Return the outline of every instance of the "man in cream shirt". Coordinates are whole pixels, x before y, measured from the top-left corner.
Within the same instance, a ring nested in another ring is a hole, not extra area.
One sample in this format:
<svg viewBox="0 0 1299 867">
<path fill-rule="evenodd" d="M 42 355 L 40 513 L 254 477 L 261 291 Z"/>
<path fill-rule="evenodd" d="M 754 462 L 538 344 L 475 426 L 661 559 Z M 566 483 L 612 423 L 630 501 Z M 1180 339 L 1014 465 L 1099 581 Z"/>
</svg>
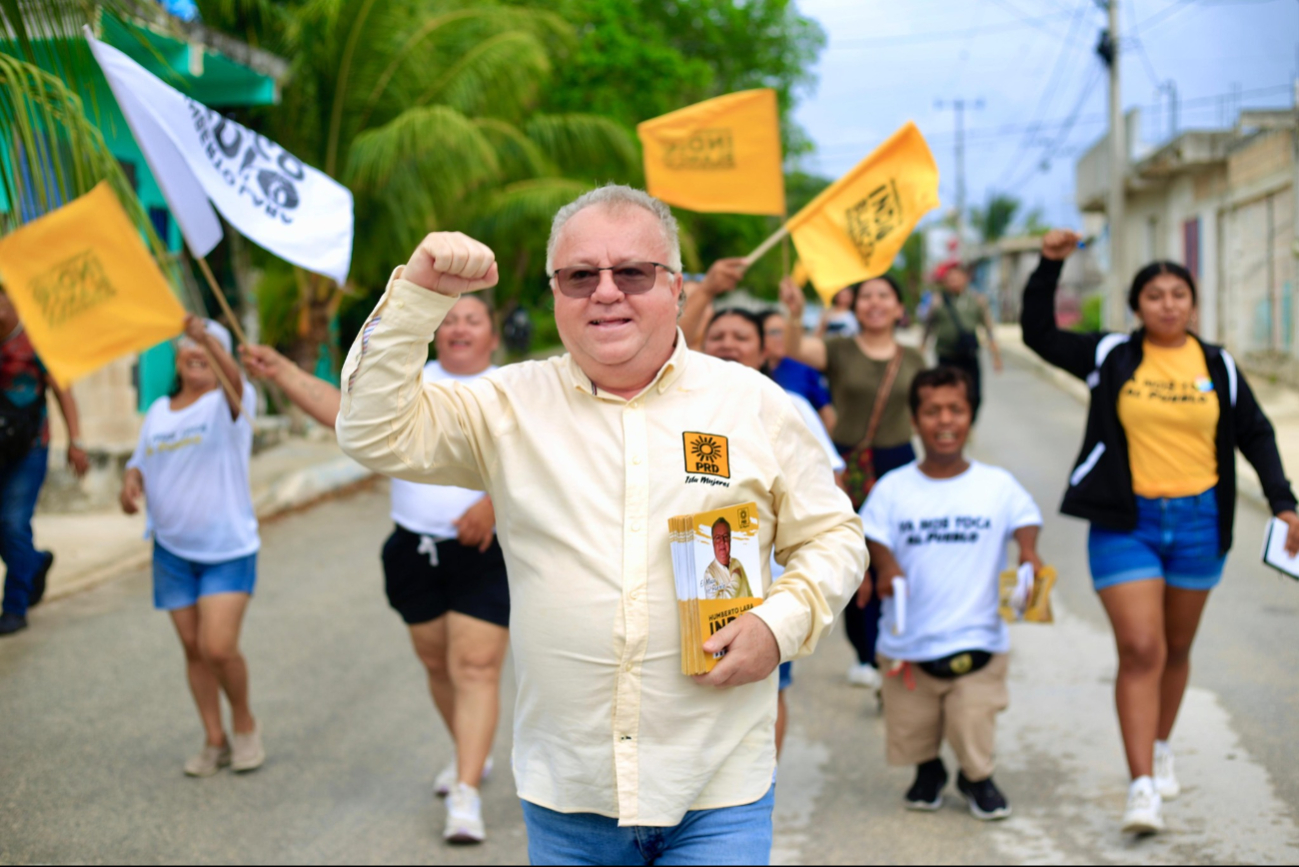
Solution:
<svg viewBox="0 0 1299 867">
<path fill-rule="evenodd" d="M 752 594 L 746 573 L 742 564 L 731 556 L 731 529 L 726 520 L 718 518 L 711 529 L 715 558 L 705 571 L 705 584 L 708 599 L 726 599 L 749 598 Z"/>
<path fill-rule="evenodd" d="M 511 631 L 518 686 L 513 761 L 534 863 L 766 863 L 771 849 L 777 665 L 810 653 L 862 580 L 867 560 L 861 523 L 835 483 L 823 451 L 779 385 L 749 369 L 689 351 L 676 325 L 682 282 L 677 225 L 666 206 L 636 189 L 608 185 L 558 211 L 546 256 L 558 329 L 568 355 L 505 367 L 472 383 L 422 381 L 426 344 L 459 294 L 495 285 L 498 270 L 491 249 L 459 233 L 431 233 L 399 270 L 348 355 L 337 432 L 344 451 L 376 471 L 412 481 L 484 489 L 493 499 L 512 597 Z M 668 529 L 670 517 L 745 503 L 757 503 L 764 603 L 714 635 L 704 649 L 727 653 L 711 674 L 691 679 L 680 674 L 678 617 Z M 787 571 L 774 583 L 765 564 L 771 551 Z M 707 460 L 687 446 L 708 438 Z"/>
</svg>

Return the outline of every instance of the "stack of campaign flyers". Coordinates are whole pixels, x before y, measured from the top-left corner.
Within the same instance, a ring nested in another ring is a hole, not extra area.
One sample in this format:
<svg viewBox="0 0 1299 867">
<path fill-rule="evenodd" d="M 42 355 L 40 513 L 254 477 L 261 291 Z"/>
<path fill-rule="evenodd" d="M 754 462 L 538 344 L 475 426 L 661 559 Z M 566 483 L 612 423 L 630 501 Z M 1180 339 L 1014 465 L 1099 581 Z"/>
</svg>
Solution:
<svg viewBox="0 0 1299 867">
<path fill-rule="evenodd" d="M 746 503 L 721 509 L 669 518 L 669 527 L 673 566 L 680 621 L 682 673 L 688 675 L 701 675 L 711 671 L 723 654 L 706 654 L 702 644 L 737 617 L 762 603 L 762 561 L 758 533 L 758 516 L 756 503 Z"/>
</svg>

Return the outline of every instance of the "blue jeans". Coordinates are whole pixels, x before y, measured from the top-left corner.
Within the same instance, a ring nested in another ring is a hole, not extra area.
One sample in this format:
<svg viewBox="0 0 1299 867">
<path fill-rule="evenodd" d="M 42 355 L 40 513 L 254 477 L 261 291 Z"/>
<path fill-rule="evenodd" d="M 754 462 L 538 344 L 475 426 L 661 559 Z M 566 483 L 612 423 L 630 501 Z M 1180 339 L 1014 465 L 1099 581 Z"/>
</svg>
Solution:
<svg viewBox="0 0 1299 867">
<path fill-rule="evenodd" d="M 3 602 L 3 612 L 21 616 L 26 616 L 34 579 L 44 562 L 45 556 L 35 549 L 31 523 L 41 488 L 46 476 L 48 460 L 48 448 L 37 447 L 30 450 L 26 456 L 0 469 L 0 558 L 6 566 Z"/>
<path fill-rule="evenodd" d="M 1094 588 L 1098 591 L 1120 584 L 1142 580 L 1162 578 L 1167 585 L 1183 590 L 1206 591 L 1213 589 L 1222 577 L 1225 560 L 1219 549 L 1219 518 L 1215 490 L 1184 498 L 1156 499 L 1137 497 L 1138 519 L 1136 528 L 1128 533 L 1091 525 L 1088 546 Z"/>
<path fill-rule="evenodd" d="M 528 837 L 529 860 L 534 865 L 764 865 L 769 864 L 773 835 L 772 817 L 775 788 L 774 783 L 764 797 L 749 805 L 688 812 L 676 827 L 619 827 L 616 819 L 587 813 L 564 814 L 523 801 L 522 805 Z"/>
</svg>

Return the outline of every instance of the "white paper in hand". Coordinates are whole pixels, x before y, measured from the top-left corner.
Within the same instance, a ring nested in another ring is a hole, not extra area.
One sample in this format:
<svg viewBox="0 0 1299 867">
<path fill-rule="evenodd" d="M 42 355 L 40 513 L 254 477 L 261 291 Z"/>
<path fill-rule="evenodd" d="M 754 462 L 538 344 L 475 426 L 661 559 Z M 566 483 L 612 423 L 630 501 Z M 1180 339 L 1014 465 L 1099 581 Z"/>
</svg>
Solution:
<svg viewBox="0 0 1299 867">
<path fill-rule="evenodd" d="M 906 624 L 907 580 L 903 577 L 895 577 L 892 581 L 894 604 L 894 635 L 900 635 L 904 633 Z"/>
<path fill-rule="evenodd" d="M 1285 547 L 1289 529 L 1286 523 L 1277 518 L 1273 518 L 1269 523 L 1264 541 L 1263 562 L 1272 567 L 1293 578 L 1299 579 L 1299 557 L 1293 557 L 1286 552 Z"/>
<path fill-rule="evenodd" d="M 1011 597 L 1011 605 L 1016 613 L 1018 619 L 1022 620 L 1030 602 L 1035 579 L 1034 568 L 1031 563 L 1023 563 L 1017 571 L 1017 586 Z"/>
</svg>

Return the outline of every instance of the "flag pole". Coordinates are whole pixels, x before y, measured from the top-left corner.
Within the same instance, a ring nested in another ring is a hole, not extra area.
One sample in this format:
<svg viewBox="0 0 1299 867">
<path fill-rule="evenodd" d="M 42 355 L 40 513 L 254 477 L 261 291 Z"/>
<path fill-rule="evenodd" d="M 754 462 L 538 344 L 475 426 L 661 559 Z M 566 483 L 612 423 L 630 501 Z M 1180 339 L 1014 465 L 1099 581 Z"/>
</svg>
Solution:
<svg viewBox="0 0 1299 867">
<path fill-rule="evenodd" d="M 199 256 L 196 260 L 207 281 L 210 288 L 230 323 L 232 329 L 240 344 L 248 345 L 249 343 L 236 316 L 228 303 L 222 291 L 218 285 L 205 257 Z"/>
<path fill-rule="evenodd" d="M 765 240 L 752 252 L 744 258 L 746 267 L 750 267 L 759 259 L 790 233 L 786 225 L 782 225 L 779 229 Z"/>
</svg>

